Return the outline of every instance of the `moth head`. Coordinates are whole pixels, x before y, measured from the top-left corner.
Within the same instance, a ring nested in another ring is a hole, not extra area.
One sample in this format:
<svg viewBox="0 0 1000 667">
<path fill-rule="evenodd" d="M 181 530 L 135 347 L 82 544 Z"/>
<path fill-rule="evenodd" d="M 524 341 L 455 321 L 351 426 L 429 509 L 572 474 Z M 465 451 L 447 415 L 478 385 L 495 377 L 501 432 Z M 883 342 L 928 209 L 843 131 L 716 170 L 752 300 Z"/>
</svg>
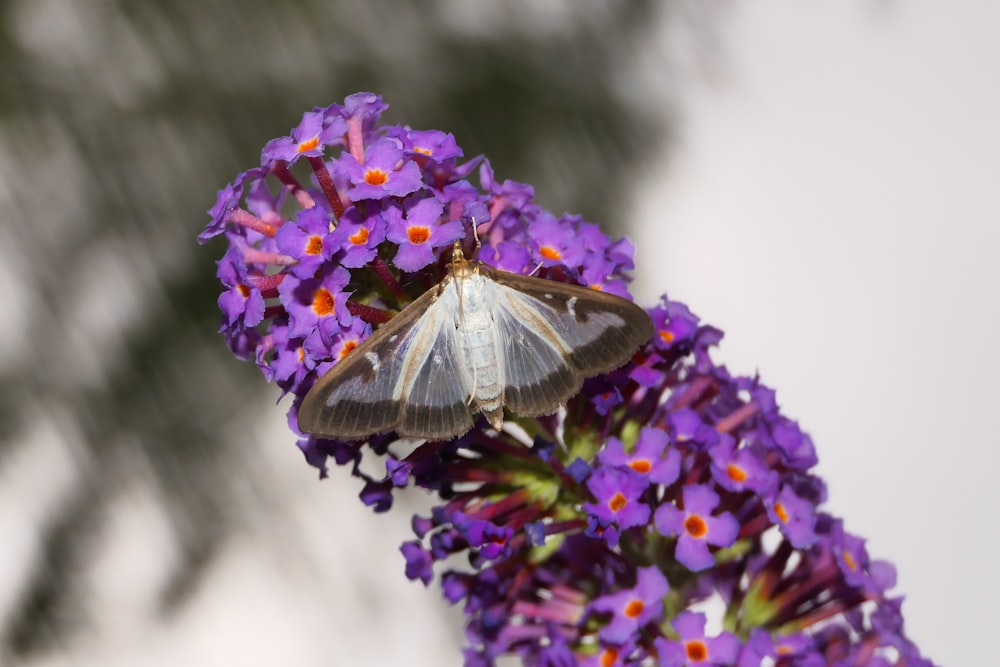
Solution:
<svg viewBox="0 0 1000 667">
<path fill-rule="evenodd" d="M 450 273 L 457 278 L 467 278 L 474 274 L 478 271 L 478 262 L 466 259 L 464 252 L 462 248 L 461 241 L 456 240 L 453 245 L 450 267 Z M 477 244 L 477 251 L 479 246 Z"/>
</svg>

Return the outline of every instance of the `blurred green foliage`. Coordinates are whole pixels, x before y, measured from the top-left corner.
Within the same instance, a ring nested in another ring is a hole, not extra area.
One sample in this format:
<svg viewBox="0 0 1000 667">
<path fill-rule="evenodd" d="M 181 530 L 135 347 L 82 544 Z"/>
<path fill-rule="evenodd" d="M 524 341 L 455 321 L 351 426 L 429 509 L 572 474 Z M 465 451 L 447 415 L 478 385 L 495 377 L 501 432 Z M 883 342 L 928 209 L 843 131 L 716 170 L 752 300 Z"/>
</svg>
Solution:
<svg viewBox="0 0 1000 667">
<path fill-rule="evenodd" d="M 42 415 L 67 420 L 77 434 L 83 464 L 58 520 L 42 527 L 42 556 L 12 617 L 0 620 L 0 656 L 26 657 L 86 622 L 76 612 L 80 589 L 74 575 L 100 529 L 101 508 L 127 480 L 137 455 L 149 464 L 183 550 L 183 561 L 162 600 L 165 612 L 183 600 L 240 517 L 230 496 L 233 479 L 253 464 L 244 460 L 232 425 L 252 421 L 251 399 L 278 394 L 252 367 L 233 360 L 217 334 L 215 261 L 223 250 L 217 242 L 201 248 L 195 241 L 218 189 L 257 161 L 262 144 L 295 126 L 303 112 L 361 90 L 377 91 L 390 105 L 387 121 L 452 131 L 468 156 L 485 153 L 500 177 L 532 183 L 546 208 L 578 212 L 617 235 L 630 174 L 668 144 L 671 115 L 640 87 L 632 68 L 676 3 L 636 2 L 501 3 L 329 1 L 251 2 L 23 0 L 0 5 L 0 168 L 7 202 L 0 241 L 23 303 L 13 327 L 19 342 L 3 356 L 0 410 L 0 465 Z M 273 447 L 294 447 L 292 435 Z"/>
</svg>

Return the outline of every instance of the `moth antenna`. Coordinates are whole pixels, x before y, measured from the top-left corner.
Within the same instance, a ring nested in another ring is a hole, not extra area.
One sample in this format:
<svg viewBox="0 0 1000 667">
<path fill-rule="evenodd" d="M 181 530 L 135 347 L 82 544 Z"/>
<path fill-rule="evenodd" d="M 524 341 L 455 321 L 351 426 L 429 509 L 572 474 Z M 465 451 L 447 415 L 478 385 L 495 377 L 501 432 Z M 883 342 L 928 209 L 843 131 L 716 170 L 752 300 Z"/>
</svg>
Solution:
<svg viewBox="0 0 1000 667">
<path fill-rule="evenodd" d="M 478 224 L 474 216 L 470 218 L 473 235 L 475 246 L 472 255 L 473 260 L 478 259 L 479 252 L 482 246 L 480 238 L 478 232 Z"/>
<path fill-rule="evenodd" d="M 542 268 L 544 263 L 540 262 L 526 275 L 531 276 L 533 276 L 538 273 L 541 268 Z"/>
</svg>

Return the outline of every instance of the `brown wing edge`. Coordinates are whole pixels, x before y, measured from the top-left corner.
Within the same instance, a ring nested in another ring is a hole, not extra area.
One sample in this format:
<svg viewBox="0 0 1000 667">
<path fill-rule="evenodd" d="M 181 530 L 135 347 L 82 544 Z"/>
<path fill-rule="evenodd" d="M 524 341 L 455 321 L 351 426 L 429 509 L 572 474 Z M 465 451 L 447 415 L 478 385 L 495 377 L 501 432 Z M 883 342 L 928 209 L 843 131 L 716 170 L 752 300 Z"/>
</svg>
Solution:
<svg viewBox="0 0 1000 667">
<path fill-rule="evenodd" d="M 439 283 L 405 307 L 398 314 L 375 330 L 372 335 L 331 368 L 328 372 L 319 378 L 303 399 L 298 411 L 298 426 L 300 431 L 324 437 L 343 440 L 361 439 L 373 435 L 394 430 L 403 417 L 402 403 L 390 400 L 373 402 L 342 400 L 334 406 L 327 405 L 328 395 L 334 386 L 347 380 L 360 377 L 363 382 L 370 382 L 376 372 L 366 358 L 366 354 L 382 346 L 395 334 L 399 334 L 418 320 L 437 299 L 450 277 Z"/>
<path fill-rule="evenodd" d="M 585 322 L 596 312 L 613 312 L 624 321 L 621 326 L 607 328 L 598 338 L 586 345 L 573 350 L 565 359 L 573 371 L 572 375 L 565 373 L 552 374 L 537 385 L 521 389 L 505 403 L 518 415 L 531 417 L 553 413 L 567 400 L 579 392 L 586 378 L 608 372 L 626 364 L 638 348 L 652 338 L 654 331 L 652 319 L 644 309 L 627 299 L 580 286 L 496 270 L 482 265 L 480 270 L 497 282 L 513 289 L 526 293 L 564 315 L 571 316 L 567 303 L 573 297 L 578 297 L 572 312 L 578 322 Z M 557 391 L 552 387 L 558 382 L 561 386 Z"/>
<path fill-rule="evenodd" d="M 613 370 L 625 364 L 638 347 L 648 342 L 654 334 L 654 326 L 651 318 L 643 308 L 624 298 L 585 287 L 497 270 L 484 265 L 480 269 L 497 282 L 528 294 L 565 315 L 569 315 L 567 304 L 570 298 L 575 296 L 579 300 L 575 305 L 574 310 L 577 322 L 585 322 L 593 312 L 611 311 L 620 316 L 624 322 L 623 326 L 609 328 L 606 334 L 584 347 L 574 351 L 570 360 L 577 369 L 587 377 Z M 599 355 L 598 351 L 611 348 L 610 355 Z M 601 363 L 600 357 L 607 357 L 608 361 Z"/>
</svg>

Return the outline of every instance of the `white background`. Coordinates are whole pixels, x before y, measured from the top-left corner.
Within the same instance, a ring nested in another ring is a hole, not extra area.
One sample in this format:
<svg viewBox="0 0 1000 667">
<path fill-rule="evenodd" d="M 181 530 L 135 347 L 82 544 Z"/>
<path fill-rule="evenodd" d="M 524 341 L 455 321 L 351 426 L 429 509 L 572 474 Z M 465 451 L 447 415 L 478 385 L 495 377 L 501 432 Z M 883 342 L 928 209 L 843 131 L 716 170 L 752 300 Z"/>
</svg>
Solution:
<svg viewBox="0 0 1000 667">
<path fill-rule="evenodd" d="M 985 2 L 933 3 L 761 2 L 734 4 L 719 25 L 725 65 L 711 72 L 692 70 L 682 96 L 683 118 L 671 164 L 653 166 L 642 175 L 636 209 L 640 295 L 650 301 L 663 289 L 727 332 L 717 359 L 743 374 L 759 370 L 785 409 L 813 436 L 820 456 L 819 472 L 829 483 L 831 511 L 846 518 L 848 529 L 867 538 L 870 553 L 897 564 L 908 634 L 939 664 L 985 664 L 985 641 L 995 630 L 1000 585 L 995 571 L 998 445 L 993 427 L 1000 397 L 1000 353 L 997 345 L 1000 225 L 1000 4 Z"/>
</svg>

